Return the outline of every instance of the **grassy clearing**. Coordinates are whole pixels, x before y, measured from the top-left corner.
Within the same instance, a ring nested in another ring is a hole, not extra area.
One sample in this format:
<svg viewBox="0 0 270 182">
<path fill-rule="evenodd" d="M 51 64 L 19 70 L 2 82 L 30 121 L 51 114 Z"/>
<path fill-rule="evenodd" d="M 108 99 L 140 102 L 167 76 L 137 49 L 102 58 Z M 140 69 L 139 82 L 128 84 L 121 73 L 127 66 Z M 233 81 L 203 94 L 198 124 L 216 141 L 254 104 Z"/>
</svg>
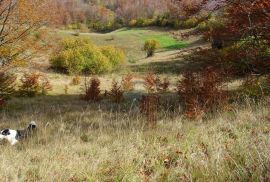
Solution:
<svg viewBox="0 0 270 182">
<path fill-rule="evenodd" d="M 179 41 L 173 38 L 167 31 L 160 29 L 153 29 L 139 28 L 129 29 L 125 28 L 113 32 L 104 34 L 92 33 L 80 33 L 80 37 L 88 38 L 98 45 L 113 45 L 117 47 L 122 48 L 125 52 L 130 62 L 136 62 L 137 60 L 145 58 L 147 56 L 143 50 L 143 46 L 145 41 L 151 39 L 155 39 L 160 41 L 161 47 L 161 51 L 172 50 L 184 48 L 187 46 L 187 43 L 183 41 Z M 63 36 L 73 36 L 74 32 L 66 31 L 57 31 L 57 33 Z"/>
<path fill-rule="evenodd" d="M 269 102 L 258 104 L 251 103 L 240 109 L 214 117 L 209 118 L 203 122 L 192 122 L 184 120 L 178 115 L 163 111 L 163 116 L 155 128 L 145 127 L 145 119 L 141 117 L 136 103 L 128 102 L 119 106 L 110 104 L 106 101 L 96 104 L 91 104 L 78 100 L 77 96 L 49 96 L 29 99 L 14 99 L 9 104 L 6 110 L 1 111 L 1 127 L 24 127 L 32 118 L 38 121 L 39 129 L 36 137 L 16 146 L 12 147 L 5 143 L 1 143 L 0 181 L 60 181 L 162 181 L 266 181 L 270 179 L 270 143 Z"/>
</svg>

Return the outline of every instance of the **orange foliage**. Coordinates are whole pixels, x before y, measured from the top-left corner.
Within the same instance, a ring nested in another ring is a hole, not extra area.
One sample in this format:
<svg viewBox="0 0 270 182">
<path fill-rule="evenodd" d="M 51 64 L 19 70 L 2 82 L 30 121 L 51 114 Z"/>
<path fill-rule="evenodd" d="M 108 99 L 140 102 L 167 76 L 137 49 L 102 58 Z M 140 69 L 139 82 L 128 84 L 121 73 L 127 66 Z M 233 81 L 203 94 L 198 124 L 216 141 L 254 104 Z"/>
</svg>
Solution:
<svg viewBox="0 0 270 182">
<path fill-rule="evenodd" d="M 185 72 L 183 80 L 179 81 L 178 88 L 178 93 L 183 104 L 184 108 L 185 114 L 188 118 L 193 119 L 204 116 L 202 115 L 209 112 L 213 112 L 225 106 L 228 101 L 228 97 L 227 93 L 223 88 L 224 75 L 217 70 L 213 68 L 207 68 L 203 73 L 197 74 L 189 72 Z"/>
<path fill-rule="evenodd" d="M 24 96 L 33 97 L 39 94 L 41 94 L 45 95 L 49 91 L 53 88 L 52 87 L 47 77 L 38 73 L 25 73 L 21 79 L 20 80 L 22 84 L 19 89 L 19 92 L 21 96 Z"/>
<path fill-rule="evenodd" d="M 152 73 L 148 73 L 144 79 L 144 86 L 146 90 L 150 93 L 161 91 L 164 92 L 168 91 L 170 84 L 170 82 L 168 78 L 165 78 L 162 80 L 156 75 Z"/>
<path fill-rule="evenodd" d="M 41 1 L 31 0 L 20 0 L 15 2 L 10 0 L 2 0 L 0 3 L 0 22 L 1 26 L 0 31 L 0 51 L 1 55 L 0 70 L 6 70 L 12 67 L 20 65 L 22 61 L 28 60 L 31 55 L 28 54 L 32 48 L 32 54 L 35 53 L 36 49 L 41 47 L 41 45 L 37 38 L 43 38 L 40 36 L 33 36 L 33 32 L 38 32 L 41 27 L 50 23 L 54 18 L 51 12 L 53 8 L 50 5 L 50 1 L 48 0 Z M 27 52 L 27 54 L 23 53 Z"/>
<path fill-rule="evenodd" d="M 130 91 L 134 90 L 134 83 L 132 82 L 133 78 L 133 75 L 131 74 L 129 74 L 123 77 L 122 78 L 122 84 L 121 82 L 123 90 L 126 91 Z"/>
</svg>

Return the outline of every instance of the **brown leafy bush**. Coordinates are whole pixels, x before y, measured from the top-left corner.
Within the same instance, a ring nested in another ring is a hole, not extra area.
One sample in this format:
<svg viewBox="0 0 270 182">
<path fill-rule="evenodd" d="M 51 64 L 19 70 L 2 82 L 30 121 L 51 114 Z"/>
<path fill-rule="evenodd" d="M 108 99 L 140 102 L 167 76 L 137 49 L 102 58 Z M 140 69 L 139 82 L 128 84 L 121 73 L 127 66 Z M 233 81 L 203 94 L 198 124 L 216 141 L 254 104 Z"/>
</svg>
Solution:
<svg viewBox="0 0 270 182">
<path fill-rule="evenodd" d="M 41 93 L 43 95 L 47 95 L 48 91 L 52 90 L 52 86 L 50 82 L 47 77 L 43 76 L 42 75 L 40 79 Z"/>
<path fill-rule="evenodd" d="M 157 116 L 159 108 L 160 102 L 160 97 L 158 95 L 154 94 L 149 94 L 151 95 L 144 95 L 140 100 L 140 109 L 141 113 L 145 115 L 150 125 L 155 125 L 157 120 Z"/>
<path fill-rule="evenodd" d="M 47 77 L 38 73 L 25 73 L 21 79 L 20 80 L 22 84 L 20 87 L 19 92 L 20 96 L 25 96 L 32 97 L 36 96 L 40 94 L 47 94 L 48 91 L 52 89 L 52 87 Z"/>
<path fill-rule="evenodd" d="M 97 77 L 93 77 L 88 84 L 86 80 L 85 83 L 85 93 L 83 97 L 84 100 L 88 101 L 92 101 L 96 102 L 100 101 L 101 97 L 100 82 L 100 81 Z"/>
<path fill-rule="evenodd" d="M 159 91 L 163 91 L 164 92 L 168 90 L 170 85 L 170 82 L 168 78 L 165 78 L 162 80 L 156 75 L 153 73 L 148 73 L 144 79 L 144 88 L 150 93 L 154 93 Z"/>
<path fill-rule="evenodd" d="M 170 84 L 170 82 L 168 78 L 165 78 L 162 80 L 161 81 L 158 77 L 157 82 L 157 90 L 160 91 L 164 92 L 168 91 Z"/>
<path fill-rule="evenodd" d="M 224 75 L 219 71 L 212 68 L 207 68 L 204 72 L 197 74 L 189 72 L 185 72 L 183 80 L 179 81 L 178 88 L 178 93 L 183 104 L 185 114 L 188 118 L 193 119 L 200 117 L 204 114 L 208 112 L 213 112 L 220 108 L 225 107 L 228 101 L 228 97 L 227 93 L 223 88 Z"/>
<path fill-rule="evenodd" d="M 144 79 L 144 86 L 145 88 L 149 93 L 157 91 L 156 90 L 156 84 L 157 76 L 153 73 L 148 73 Z"/>
<path fill-rule="evenodd" d="M 119 103 L 123 101 L 124 99 L 124 95 L 123 97 L 124 91 L 122 89 L 120 84 L 118 84 L 118 82 L 114 80 L 113 79 L 112 86 L 112 87 L 109 93 L 108 93 L 112 102 L 117 103 Z"/>
<path fill-rule="evenodd" d="M 127 92 L 130 91 L 134 90 L 134 83 L 132 82 L 133 78 L 133 75 L 131 74 L 129 74 L 123 77 L 122 78 L 122 84 L 121 82 L 123 90 Z"/>
</svg>

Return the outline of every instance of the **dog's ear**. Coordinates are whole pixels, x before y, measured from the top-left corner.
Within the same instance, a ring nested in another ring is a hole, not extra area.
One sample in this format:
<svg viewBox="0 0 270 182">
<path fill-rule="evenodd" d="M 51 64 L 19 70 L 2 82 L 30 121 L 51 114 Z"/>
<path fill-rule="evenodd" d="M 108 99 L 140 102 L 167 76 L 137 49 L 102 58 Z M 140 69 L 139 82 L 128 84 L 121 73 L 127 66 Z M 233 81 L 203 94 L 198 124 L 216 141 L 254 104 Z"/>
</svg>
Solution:
<svg viewBox="0 0 270 182">
<path fill-rule="evenodd" d="M 6 130 L 1 131 L 1 134 L 5 136 L 10 135 L 10 133 L 9 129 L 4 129 Z"/>
</svg>

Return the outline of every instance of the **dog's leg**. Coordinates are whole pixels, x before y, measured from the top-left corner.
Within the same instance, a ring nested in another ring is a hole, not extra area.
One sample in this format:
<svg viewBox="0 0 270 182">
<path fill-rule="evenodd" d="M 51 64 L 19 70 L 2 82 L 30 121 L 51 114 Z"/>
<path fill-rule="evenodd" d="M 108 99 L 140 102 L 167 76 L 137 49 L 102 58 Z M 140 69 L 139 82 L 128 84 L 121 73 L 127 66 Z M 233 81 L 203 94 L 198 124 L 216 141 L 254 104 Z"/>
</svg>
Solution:
<svg viewBox="0 0 270 182">
<path fill-rule="evenodd" d="M 18 143 L 18 140 L 15 139 L 15 140 L 10 141 L 11 145 L 14 145 Z"/>
</svg>

